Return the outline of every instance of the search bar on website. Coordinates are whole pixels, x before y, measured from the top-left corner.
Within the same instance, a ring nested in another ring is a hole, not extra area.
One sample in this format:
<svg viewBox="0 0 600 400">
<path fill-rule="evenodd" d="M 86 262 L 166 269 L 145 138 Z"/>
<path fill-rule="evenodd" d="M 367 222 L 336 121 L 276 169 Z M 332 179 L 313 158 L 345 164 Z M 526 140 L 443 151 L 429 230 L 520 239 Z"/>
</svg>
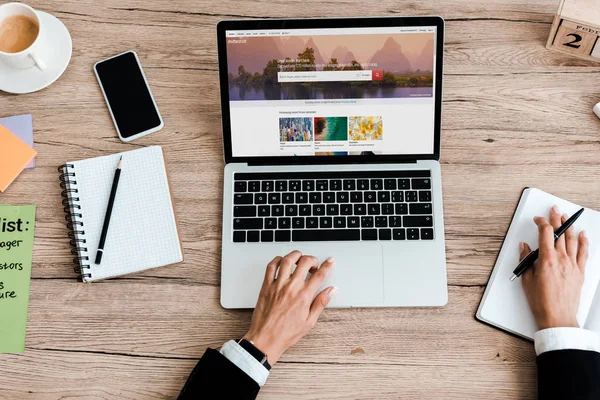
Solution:
<svg viewBox="0 0 600 400">
<path fill-rule="evenodd" d="M 383 71 L 379 70 L 349 70 L 345 71 L 306 71 L 284 72 L 278 72 L 278 83 L 295 82 L 323 82 L 346 81 L 363 81 L 382 80 L 383 76 Z"/>
</svg>

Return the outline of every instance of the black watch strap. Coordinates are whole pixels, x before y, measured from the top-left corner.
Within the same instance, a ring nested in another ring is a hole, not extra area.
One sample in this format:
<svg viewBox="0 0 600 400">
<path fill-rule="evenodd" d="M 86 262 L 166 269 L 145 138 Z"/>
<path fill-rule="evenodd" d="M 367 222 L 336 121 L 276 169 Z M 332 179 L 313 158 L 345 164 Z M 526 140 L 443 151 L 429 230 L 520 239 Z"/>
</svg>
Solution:
<svg viewBox="0 0 600 400">
<path fill-rule="evenodd" d="M 270 371 L 271 367 L 268 361 L 266 354 L 261 351 L 251 342 L 245 339 L 235 340 L 238 344 L 258 361 L 268 370 Z"/>
</svg>

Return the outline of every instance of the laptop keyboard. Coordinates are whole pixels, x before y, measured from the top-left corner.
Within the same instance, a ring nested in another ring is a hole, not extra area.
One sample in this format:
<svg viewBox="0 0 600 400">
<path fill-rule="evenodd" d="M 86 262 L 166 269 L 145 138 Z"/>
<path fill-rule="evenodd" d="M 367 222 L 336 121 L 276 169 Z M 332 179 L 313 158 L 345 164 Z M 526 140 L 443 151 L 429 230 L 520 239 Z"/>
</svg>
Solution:
<svg viewBox="0 0 600 400">
<path fill-rule="evenodd" d="M 234 173 L 233 224 L 233 242 L 288 242 L 377 240 L 381 241 L 434 240 L 434 233 L 431 182 L 431 174 L 429 170 L 409 171 L 360 171 L 326 172 L 256 173 Z"/>
</svg>

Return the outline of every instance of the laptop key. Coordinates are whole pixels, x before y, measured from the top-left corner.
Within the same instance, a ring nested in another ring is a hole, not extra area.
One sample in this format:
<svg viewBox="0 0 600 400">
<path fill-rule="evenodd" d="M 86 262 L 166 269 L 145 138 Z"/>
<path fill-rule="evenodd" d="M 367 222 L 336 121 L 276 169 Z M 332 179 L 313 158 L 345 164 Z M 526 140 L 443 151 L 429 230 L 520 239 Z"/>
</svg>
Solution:
<svg viewBox="0 0 600 400">
<path fill-rule="evenodd" d="M 382 214 L 385 215 L 390 215 L 394 214 L 394 205 L 392 204 L 383 204 L 381 205 L 382 209 Z"/>
<path fill-rule="evenodd" d="M 283 193 L 282 196 L 282 203 L 285 204 L 293 204 L 294 202 L 294 194 L 292 193 Z"/>
<path fill-rule="evenodd" d="M 234 220 L 233 229 L 236 230 L 263 229 L 263 218 L 235 218 Z"/>
<path fill-rule="evenodd" d="M 260 190 L 260 182 L 258 181 L 250 181 L 248 184 L 248 191 L 251 192 L 259 192 Z"/>
<path fill-rule="evenodd" d="M 330 190 L 337 191 L 342 190 L 342 181 L 340 180 L 330 180 Z"/>
<path fill-rule="evenodd" d="M 405 216 L 404 215 L 403 220 L 404 227 L 432 227 L 433 225 L 433 220 L 432 216 Z"/>
<path fill-rule="evenodd" d="M 344 217 L 335 217 L 333 222 L 334 228 L 346 228 L 346 218 Z"/>
<path fill-rule="evenodd" d="M 296 205 L 287 205 L 285 208 L 286 217 L 287 216 L 297 216 L 298 214 L 298 206 Z"/>
<path fill-rule="evenodd" d="M 320 217 L 320 228 L 332 228 L 332 217 Z"/>
<path fill-rule="evenodd" d="M 419 229 L 414 228 L 410 228 L 408 230 L 407 228 L 407 233 L 406 233 L 408 241 L 409 240 L 419 240 Z"/>
<path fill-rule="evenodd" d="M 309 202 L 312 203 L 321 203 L 322 201 L 322 196 L 320 192 L 313 192 L 309 193 Z"/>
<path fill-rule="evenodd" d="M 413 178 L 412 181 L 412 189 L 431 189 L 431 183 L 430 179 L 419 179 Z"/>
<path fill-rule="evenodd" d="M 355 204 L 354 207 L 354 215 L 366 215 L 367 211 L 366 210 L 366 205 L 364 204 Z"/>
<path fill-rule="evenodd" d="M 373 203 L 377 201 L 376 192 L 372 191 L 368 191 L 364 193 L 364 200 L 366 203 L 373 202 Z"/>
<path fill-rule="evenodd" d="M 258 206 L 258 216 L 265 217 L 266 217 L 270 216 L 270 212 L 271 210 L 270 206 L 266 205 L 261 205 L 263 206 Z M 256 216 L 255 214 L 254 216 Z"/>
<path fill-rule="evenodd" d="M 405 194 L 405 201 L 408 202 L 417 202 L 417 192 L 415 191 L 406 191 Z"/>
<path fill-rule="evenodd" d="M 246 192 L 247 190 L 247 182 L 243 181 L 236 181 L 234 185 L 234 192 Z"/>
<path fill-rule="evenodd" d="M 375 218 L 375 226 L 378 227 L 384 228 L 387 227 L 387 222 L 388 218 L 384 216 L 378 216 L 376 217 Z"/>
<path fill-rule="evenodd" d="M 396 203 L 395 206 L 396 215 L 403 215 L 408 214 L 408 205 L 405 203 Z"/>
<path fill-rule="evenodd" d="M 393 235 L 393 240 L 405 240 L 406 238 L 406 234 L 405 229 L 393 229 L 392 233 Z"/>
<path fill-rule="evenodd" d="M 353 203 L 362 203 L 363 201 L 363 193 L 361 192 L 351 192 L 350 195 L 350 201 Z"/>
<path fill-rule="evenodd" d="M 326 192 L 324 193 L 323 194 L 323 202 L 326 203 L 335 203 L 335 193 L 333 192 Z"/>
<path fill-rule="evenodd" d="M 246 232 L 244 231 L 234 231 L 233 234 L 233 242 L 236 243 L 245 242 L 246 238 Z"/>
<path fill-rule="evenodd" d="M 296 203 L 300 204 L 307 203 L 308 203 L 308 193 L 304 192 L 300 192 L 296 193 Z"/>
<path fill-rule="evenodd" d="M 283 216 L 284 214 L 284 206 L 280 205 L 275 205 L 273 206 L 272 207 L 272 216 Z"/>
<path fill-rule="evenodd" d="M 349 201 L 349 193 L 347 192 L 338 192 L 336 195 L 337 203 L 348 203 Z"/>
<path fill-rule="evenodd" d="M 386 191 L 379 191 L 378 194 L 378 202 L 381 203 L 385 203 L 390 202 L 390 192 Z"/>
<path fill-rule="evenodd" d="M 327 215 L 339 215 L 339 205 L 335 204 L 331 204 L 333 205 L 327 205 Z"/>
<path fill-rule="evenodd" d="M 234 211 L 233 216 L 236 217 L 256 217 L 257 213 L 257 207 L 255 206 L 234 206 Z"/>
<path fill-rule="evenodd" d="M 276 181 L 275 184 L 275 188 L 277 192 L 283 192 L 287 191 L 288 187 L 287 181 Z"/>
<path fill-rule="evenodd" d="M 304 227 L 304 218 L 302 217 L 296 217 L 292 219 L 292 228 L 295 229 L 303 229 Z"/>
<path fill-rule="evenodd" d="M 381 214 L 381 211 L 380 204 L 369 204 L 368 207 L 368 214 L 371 215 L 377 215 Z"/>
<path fill-rule="evenodd" d="M 398 179 L 398 189 L 410 189 L 410 179 L 405 178 L 402 178 Z"/>
<path fill-rule="evenodd" d="M 318 228 L 318 222 L 319 222 L 317 217 L 307 217 L 306 220 L 306 228 Z"/>
<path fill-rule="evenodd" d="M 384 189 L 387 190 L 396 190 L 397 186 L 397 183 L 395 179 L 385 179 L 384 182 Z"/>
<path fill-rule="evenodd" d="M 272 192 L 274 189 L 274 181 L 263 181 L 262 184 L 262 191 L 265 192 Z"/>
<path fill-rule="evenodd" d="M 421 239 L 424 240 L 433 240 L 433 229 L 429 228 L 422 228 L 421 231 Z"/>
<path fill-rule="evenodd" d="M 391 240 L 391 229 L 379 229 L 379 240 Z"/>
<path fill-rule="evenodd" d="M 247 234 L 247 242 L 259 242 L 260 238 L 260 232 L 258 231 L 248 231 Z"/>
<path fill-rule="evenodd" d="M 311 206 L 309 205 L 300 205 L 299 208 L 299 215 L 302 216 L 310 216 L 311 214 Z"/>
<path fill-rule="evenodd" d="M 261 231 L 261 242 L 273 242 L 273 239 L 274 235 L 273 231 Z"/>
<path fill-rule="evenodd" d="M 356 241 L 360 240 L 360 229 L 337 229 L 317 230 L 319 229 L 311 230 L 306 229 L 304 230 L 296 230 L 292 232 L 292 240 L 300 242 L 301 241 Z"/>
<path fill-rule="evenodd" d="M 352 205 L 348 204 L 343 204 L 341 205 L 340 206 L 340 214 L 343 215 L 352 215 Z"/>
<path fill-rule="evenodd" d="M 372 190 L 382 190 L 383 188 L 383 180 L 381 179 L 371 179 L 370 184 L 371 191 Z"/>
<path fill-rule="evenodd" d="M 375 229 L 362 229 L 361 232 L 362 240 L 377 240 L 377 230 Z"/>
<path fill-rule="evenodd" d="M 393 191 L 392 194 L 392 202 L 396 203 L 405 201 L 404 200 L 404 192 L 400 191 Z"/>
<path fill-rule="evenodd" d="M 301 181 L 295 180 L 289 182 L 289 190 L 292 191 L 300 191 L 301 189 Z"/>
<path fill-rule="evenodd" d="M 281 201 L 281 194 L 279 193 L 270 193 L 268 196 L 268 203 L 271 204 L 279 204 Z"/>
<path fill-rule="evenodd" d="M 410 214 L 432 214 L 432 204 L 430 203 L 411 203 L 409 206 Z"/>
<path fill-rule="evenodd" d="M 254 196 L 254 203 L 257 204 L 266 204 L 267 202 L 267 197 L 266 193 L 256 193 Z"/>
<path fill-rule="evenodd" d="M 430 202 L 431 200 L 431 191 L 427 191 L 419 191 L 419 201 L 422 202 Z"/>
<path fill-rule="evenodd" d="M 350 228 L 360 227 L 360 222 L 359 217 L 355 216 L 352 216 L 347 218 L 347 227 Z"/>
<path fill-rule="evenodd" d="M 277 218 L 266 218 L 265 220 L 265 224 L 264 228 L 267 229 L 276 229 L 277 227 Z"/>
<path fill-rule="evenodd" d="M 235 194 L 234 197 L 234 204 L 252 204 L 253 202 L 253 195 L 251 194 Z"/>
<path fill-rule="evenodd" d="M 389 226 L 392 227 L 402 227 L 402 224 L 401 217 L 397 216 L 390 216 L 389 219 Z"/>
<path fill-rule="evenodd" d="M 365 228 L 369 228 L 374 226 L 374 221 L 373 217 L 369 216 L 364 216 L 362 217 L 361 218 L 361 227 Z"/>
<path fill-rule="evenodd" d="M 357 186 L 358 190 L 363 190 L 361 191 L 368 190 L 369 190 L 369 180 L 367 179 L 361 179 L 357 180 Z"/>
<path fill-rule="evenodd" d="M 357 190 L 356 189 L 356 181 L 354 180 L 349 180 L 345 179 L 344 181 L 343 179 L 343 186 L 344 190 L 351 191 Z"/>
<path fill-rule="evenodd" d="M 289 229 L 291 224 L 291 218 L 288 217 L 278 218 L 278 228 L 281 229 Z"/>
<path fill-rule="evenodd" d="M 319 191 L 325 191 L 329 190 L 328 181 L 326 180 L 316 180 L 316 190 Z"/>
<path fill-rule="evenodd" d="M 278 242 L 289 242 L 291 239 L 291 231 L 289 230 L 279 230 L 275 231 L 275 241 Z"/>
<path fill-rule="evenodd" d="M 313 180 L 303 180 L 302 183 L 302 190 L 307 192 L 314 191 L 315 189 L 315 181 Z"/>
<path fill-rule="evenodd" d="M 318 216 L 324 216 L 325 214 L 325 205 L 321 204 L 317 205 L 313 205 L 313 215 Z"/>
</svg>

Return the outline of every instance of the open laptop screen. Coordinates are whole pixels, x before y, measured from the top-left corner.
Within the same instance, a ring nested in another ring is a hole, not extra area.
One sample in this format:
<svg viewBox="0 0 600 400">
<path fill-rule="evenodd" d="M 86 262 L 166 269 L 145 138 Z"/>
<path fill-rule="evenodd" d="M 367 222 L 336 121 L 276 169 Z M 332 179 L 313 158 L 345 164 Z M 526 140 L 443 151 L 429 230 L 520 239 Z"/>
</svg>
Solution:
<svg viewBox="0 0 600 400">
<path fill-rule="evenodd" d="M 225 35 L 232 157 L 391 155 L 434 154 L 434 139 L 436 67 L 436 26 L 394 26 L 390 27 L 362 27 L 342 28 L 226 30 Z"/>
</svg>

